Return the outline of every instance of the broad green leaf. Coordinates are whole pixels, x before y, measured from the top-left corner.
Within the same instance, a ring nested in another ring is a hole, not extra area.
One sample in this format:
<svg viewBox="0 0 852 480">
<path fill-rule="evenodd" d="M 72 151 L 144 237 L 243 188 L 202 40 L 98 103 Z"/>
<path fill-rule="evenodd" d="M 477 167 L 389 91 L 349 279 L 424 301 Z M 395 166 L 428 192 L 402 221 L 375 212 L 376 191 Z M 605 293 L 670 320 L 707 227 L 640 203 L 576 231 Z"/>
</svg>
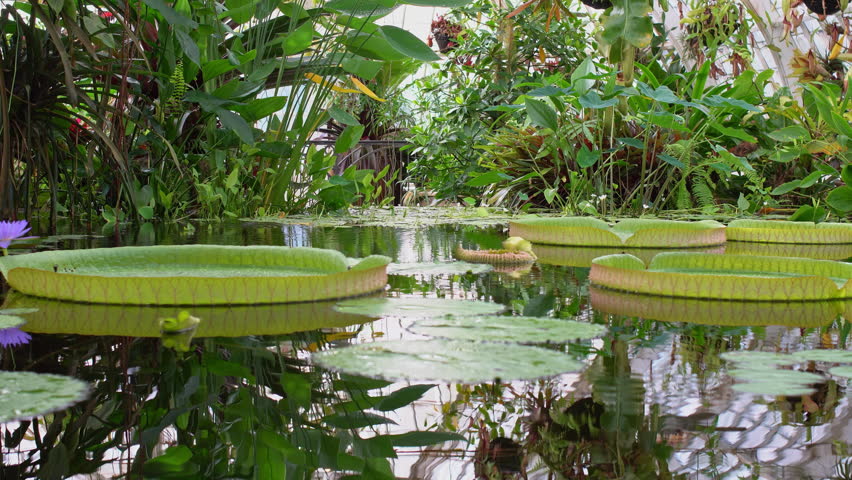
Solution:
<svg viewBox="0 0 852 480">
<path fill-rule="evenodd" d="M 365 80 L 373 80 L 381 70 L 384 64 L 381 62 L 376 61 L 357 56 L 352 55 L 341 61 L 341 68 L 347 72 L 356 75 Z"/>
<path fill-rule="evenodd" d="M 502 182 L 513 179 L 514 178 L 502 172 L 496 170 L 493 170 L 480 174 L 464 183 L 469 186 L 480 187 Z"/>
<path fill-rule="evenodd" d="M 1 371 L 0 376 L 0 423 L 10 422 L 16 420 L 23 420 L 44 415 L 48 413 L 64 409 L 86 398 L 89 392 L 87 384 L 79 380 L 66 376 L 31 372 L 13 371 Z"/>
<path fill-rule="evenodd" d="M 379 30 L 383 36 L 394 49 L 408 57 L 427 62 L 438 60 L 441 58 L 421 40 L 409 32 L 399 27 L 388 25 L 379 26 Z"/>
<path fill-rule="evenodd" d="M 150 206 L 145 206 L 139 207 L 137 211 L 142 218 L 146 220 L 150 220 L 153 219 L 154 215 L 154 209 Z"/>
<path fill-rule="evenodd" d="M 790 182 L 785 183 L 774 188 L 770 193 L 770 195 L 782 195 L 788 193 L 794 189 L 799 188 L 801 181 L 799 180 L 795 180 Z"/>
<path fill-rule="evenodd" d="M 852 244 L 852 224 L 838 223 L 820 223 L 768 220 L 749 220 L 743 219 L 730 222 L 726 231 L 728 241 L 799 244 L 820 244 L 824 245 L 839 244 Z"/>
<path fill-rule="evenodd" d="M 723 300 L 751 300 L 784 301 L 825 300 L 843 299 L 852 295 L 852 264 L 822 260 L 735 255 L 711 255 L 699 253 L 674 252 L 658 254 L 646 269 L 641 260 L 631 255 L 611 255 L 594 259 L 589 279 L 593 285 L 625 291 L 646 294 L 688 298 L 711 298 Z"/>
<path fill-rule="evenodd" d="M 372 407 L 376 410 L 385 412 L 390 411 L 409 405 L 415 401 L 420 399 L 427 391 L 437 386 L 433 384 L 426 384 L 424 385 L 413 385 L 405 387 L 395 391 L 383 399 Z"/>
<path fill-rule="evenodd" d="M 174 32 L 183 52 L 191 62 L 200 67 L 201 65 L 199 48 L 195 40 L 190 37 L 188 33 L 184 32 L 181 28 L 175 28 Z"/>
<path fill-rule="evenodd" d="M 595 80 L 592 78 L 587 78 L 595 73 L 595 66 L 592 60 L 592 57 L 588 56 L 574 70 L 571 75 L 571 82 L 572 88 L 576 91 L 578 95 L 584 95 L 593 87 Z"/>
<path fill-rule="evenodd" d="M 239 106 L 234 108 L 249 122 L 254 122 L 280 111 L 286 106 L 288 97 L 282 96 L 275 96 L 271 97 L 259 98 L 253 100 L 244 106 Z"/>
<path fill-rule="evenodd" d="M 251 20 L 254 14 L 257 3 L 256 0 L 225 0 L 225 5 L 227 10 L 223 13 L 231 18 L 236 24 L 241 25 Z"/>
<path fill-rule="evenodd" d="M 852 186 L 852 164 L 848 164 L 842 168 L 841 173 L 841 178 L 847 186 Z"/>
<path fill-rule="evenodd" d="M 349 113 L 337 107 L 330 107 L 328 112 L 331 118 L 343 125 L 351 126 L 355 126 L 360 125 L 360 123 L 357 118 L 356 118 Z"/>
<path fill-rule="evenodd" d="M 157 478 L 168 477 L 187 477 L 191 476 L 198 471 L 198 465 L 190 461 L 192 458 L 192 451 L 185 445 L 170 446 L 166 449 L 165 453 L 150 459 L 144 463 L 143 470 L 146 477 L 153 477 Z"/>
<path fill-rule="evenodd" d="M 174 26 L 181 26 L 190 29 L 194 29 L 198 28 L 198 24 L 190 18 L 179 13 L 171 7 L 163 0 L 143 0 L 144 3 L 151 8 L 159 12 L 168 23 Z"/>
<path fill-rule="evenodd" d="M 582 322 L 544 317 L 502 316 L 489 315 L 475 317 L 455 316 L 443 318 L 424 319 L 416 321 L 410 328 L 413 332 L 428 336 L 459 340 L 506 342 L 527 344 L 532 343 L 565 343 L 599 337 L 606 332 L 606 326 Z"/>
<path fill-rule="evenodd" d="M 607 44 L 616 45 L 620 39 L 635 47 L 644 48 L 650 45 L 653 32 L 652 20 L 648 14 L 651 8 L 649 3 L 645 0 L 615 0 L 613 9 L 608 17 L 604 20 L 602 37 Z"/>
<path fill-rule="evenodd" d="M 756 138 L 741 129 L 732 127 L 727 127 L 722 125 L 717 122 L 711 122 L 710 125 L 711 127 L 724 135 L 741 140 L 753 143 L 757 143 Z"/>
<path fill-rule="evenodd" d="M 740 211 L 744 212 L 748 211 L 749 207 L 750 207 L 750 203 L 741 192 L 737 200 L 737 206 Z"/>
<path fill-rule="evenodd" d="M 388 274 L 393 275 L 460 275 L 469 273 L 478 274 L 487 272 L 493 269 L 491 265 L 479 263 L 478 264 L 461 261 L 456 262 L 436 263 L 393 263 L 388 265 Z"/>
<path fill-rule="evenodd" d="M 361 139 L 365 128 L 363 125 L 350 125 L 343 130 L 335 143 L 334 152 L 338 154 L 346 153 L 355 147 Z"/>
<path fill-rule="evenodd" d="M 262 247 L 241 247 L 206 245 L 131 247 L 41 252 L 0 258 L 0 270 L 12 286 L 24 293 L 52 298 L 98 303 L 179 305 L 284 303 L 361 295 L 381 289 L 385 286 L 384 270 L 390 258 L 374 255 L 355 263 L 336 251 L 310 248 Z"/>
<path fill-rule="evenodd" d="M 826 203 L 834 209 L 844 214 L 852 212 L 852 186 L 846 185 L 835 188 L 830 192 L 826 198 Z"/>
<path fill-rule="evenodd" d="M 579 104 L 584 108 L 599 109 L 610 107 L 618 104 L 618 98 L 611 98 L 604 100 L 601 97 L 596 91 L 590 91 L 585 94 L 580 96 L 578 99 Z"/>
<path fill-rule="evenodd" d="M 229 72 L 237 68 L 237 65 L 232 64 L 229 59 L 219 59 L 206 62 L 202 65 L 202 75 L 205 81 L 208 81 L 221 75 Z"/>
<path fill-rule="evenodd" d="M 312 357 L 313 361 L 329 369 L 387 379 L 409 379 L 415 381 L 434 381 L 468 383 L 482 383 L 496 380 L 507 381 L 539 378 L 579 370 L 583 367 L 582 363 L 561 352 L 523 345 L 442 340 L 368 342 L 367 343 L 316 353 Z"/>
<path fill-rule="evenodd" d="M 549 105 L 543 101 L 530 98 L 525 98 L 525 104 L 526 110 L 530 120 L 533 124 L 544 128 L 548 128 L 554 131 L 558 129 L 558 120 L 556 111 Z"/>
<path fill-rule="evenodd" d="M 303 24 L 294 30 L 282 36 L 282 45 L 285 55 L 294 55 L 302 52 L 308 49 L 312 44 L 314 36 L 314 29 L 312 23 L 308 21 L 303 23 Z"/>
<path fill-rule="evenodd" d="M 799 188 L 807 188 L 815 184 L 824 174 L 820 171 L 816 171 L 811 173 L 801 180 Z"/>
<path fill-rule="evenodd" d="M 510 220 L 509 236 L 519 236 L 535 244 L 568 245 L 595 247 L 663 247 L 672 248 L 722 244 L 725 240 L 724 226 L 714 221 L 689 222 L 642 219 L 625 219 L 611 228 L 607 223 L 597 219 L 586 217 L 566 217 L 538 218 L 532 217 Z"/>
<path fill-rule="evenodd" d="M 387 61 L 402 60 L 409 58 L 407 55 L 402 53 L 395 49 L 383 35 L 349 31 L 340 41 L 345 45 L 352 54 L 359 55 L 363 57 Z"/>
<path fill-rule="evenodd" d="M 366 412 L 348 412 L 336 413 L 323 417 L 321 421 L 333 427 L 345 429 L 354 429 L 367 427 L 376 425 L 389 424 L 395 425 L 397 423 L 386 417 Z"/>
<path fill-rule="evenodd" d="M 642 83 L 637 83 L 637 90 L 642 94 L 660 103 L 676 104 L 682 101 L 678 98 L 672 90 L 666 86 L 660 86 L 652 89 L 650 86 Z"/>
<path fill-rule="evenodd" d="M 463 300 L 452 300 L 437 298 L 366 298 L 360 299 L 347 300 L 337 304 L 334 309 L 339 312 L 357 314 L 375 317 L 394 317 L 423 318 L 438 317 L 448 315 L 485 315 L 497 313 L 503 310 L 503 306 L 495 303 Z"/>
<path fill-rule="evenodd" d="M 592 166 L 599 161 L 602 155 L 601 151 L 597 150 L 591 150 L 587 147 L 584 144 L 577 153 L 577 163 L 579 167 L 583 168 L 587 168 Z"/>
<path fill-rule="evenodd" d="M 823 221 L 827 215 L 826 209 L 820 206 L 806 205 L 802 205 L 789 217 L 789 221 L 798 223 L 805 222 L 818 223 Z"/>
<path fill-rule="evenodd" d="M 685 169 L 687 168 L 685 164 L 676 158 L 666 154 L 662 153 L 657 155 L 657 157 L 670 165 L 680 169 Z"/>
<path fill-rule="evenodd" d="M 245 144 L 253 144 L 255 140 L 253 129 L 241 116 L 231 111 L 224 108 L 217 108 L 215 111 L 223 126 L 233 131 Z"/>
<path fill-rule="evenodd" d="M 666 129 L 670 129 L 684 132 L 689 131 L 685 124 L 684 118 L 678 115 L 668 112 L 659 112 L 657 113 L 652 113 L 645 115 L 646 121 L 652 124 Z"/>
<path fill-rule="evenodd" d="M 780 142 L 789 142 L 797 140 L 806 140 L 808 136 L 808 131 L 804 128 L 798 125 L 794 125 L 786 127 L 774 131 L 767 134 L 770 138 Z"/>
<path fill-rule="evenodd" d="M 348 14 L 361 17 L 368 16 L 378 18 L 386 15 L 392 12 L 397 6 L 396 0 L 330 0 L 323 5 L 325 9 L 337 11 Z"/>
</svg>

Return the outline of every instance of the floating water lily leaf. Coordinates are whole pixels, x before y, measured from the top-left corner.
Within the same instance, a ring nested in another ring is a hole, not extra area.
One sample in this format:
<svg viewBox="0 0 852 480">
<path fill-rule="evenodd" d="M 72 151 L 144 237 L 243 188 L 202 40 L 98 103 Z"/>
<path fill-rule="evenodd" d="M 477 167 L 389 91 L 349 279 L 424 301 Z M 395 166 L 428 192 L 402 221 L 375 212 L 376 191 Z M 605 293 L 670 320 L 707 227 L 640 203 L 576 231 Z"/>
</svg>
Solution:
<svg viewBox="0 0 852 480">
<path fill-rule="evenodd" d="M 457 262 L 441 263 L 391 263 L 388 267 L 388 274 L 397 275 L 421 275 L 462 274 L 470 273 L 479 274 L 493 270 L 490 265 L 482 264 L 475 264 L 462 261 Z"/>
<path fill-rule="evenodd" d="M 378 317 L 386 316 L 426 318 L 450 315 L 486 315 L 498 313 L 504 309 L 502 305 L 486 302 L 463 300 L 456 300 L 432 298 L 365 298 L 344 301 L 337 304 L 334 309 L 340 312 Z"/>
<path fill-rule="evenodd" d="M 852 351 L 819 349 L 821 350 L 814 350 L 800 351 L 792 353 L 791 357 L 799 361 L 809 361 L 835 363 L 852 363 Z"/>
<path fill-rule="evenodd" d="M 711 325 L 740 326 L 761 326 L 776 325 L 806 327 L 819 327 L 828 325 L 844 312 L 850 301 L 778 302 L 767 302 L 712 300 L 651 296 L 592 287 L 589 289 L 592 308 L 599 311 L 612 314 L 669 322 L 681 322 Z"/>
<path fill-rule="evenodd" d="M 774 396 L 793 396 L 808 395 L 815 392 L 815 388 L 802 384 L 781 384 L 775 381 L 755 381 L 757 382 L 737 383 L 732 386 L 733 390 L 746 393 L 760 394 Z"/>
<path fill-rule="evenodd" d="M 418 320 L 410 328 L 413 332 L 429 336 L 461 340 L 490 341 L 518 343 L 562 343 L 599 337 L 606 332 L 606 326 L 577 321 L 538 317 L 508 316 L 498 316 L 490 315 L 473 317 L 452 317 Z"/>
<path fill-rule="evenodd" d="M 533 255 L 523 251 L 493 250 L 472 250 L 463 248 L 459 246 L 454 250 L 454 256 L 459 259 L 469 262 L 504 266 L 509 266 L 524 265 L 534 263 L 536 259 Z"/>
<path fill-rule="evenodd" d="M 0 315 L 0 329 L 4 329 L 8 328 L 17 327 L 27 322 L 24 319 L 20 317 L 12 315 Z"/>
<path fill-rule="evenodd" d="M 324 367 L 349 373 L 392 380 L 406 379 L 420 381 L 435 381 L 469 383 L 479 383 L 492 381 L 498 378 L 502 381 L 531 379 L 580 370 L 584 364 L 560 352 L 531 346 L 511 344 L 444 340 L 412 340 L 366 343 L 317 353 L 311 358 Z"/>
<path fill-rule="evenodd" d="M 724 246 L 724 253 L 736 255 L 752 255 L 786 257 L 796 257 L 829 260 L 845 260 L 852 257 L 852 244 L 793 244 L 771 243 L 762 243 L 731 241 Z"/>
<path fill-rule="evenodd" d="M 390 258 L 374 255 L 358 261 L 348 259 L 336 251 L 320 249 L 256 246 L 248 247 L 208 245 L 182 245 L 178 246 L 132 247 L 42 252 L 0 258 L 0 270 L 14 288 L 27 294 L 57 299 L 112 304 L 193 305 L 226 305 L 299 302 L 355 296 L 383 289 L 386 283 L 386 267 Z"/>
<path fill-rule="evenodd" d="M 63 409 L 85 398 L 88 393 L 88 386 L 84 382 L 67 376 L 29 372 L 19 372 L 1 371 L 0 376 L 0 423 L 40 416 L 55 411 Z"/>
<path fill-rule="evenodd" d="M 564 245 L 594 247 L 675 248 L 720 245 L 725 243 L 725 226 L 719 223 L 709 220 L 694 222 L 648 219 L 625 219 L 611 227 L 604 221 L 588 217 L 560 217 L 556 218 L 538 217 L 511 220 L 509 235 L 522 237 L 536 244 Z"/>
<path fill-rule="evenodd" d="M 638 258 L 627 254 L 605 256 L 594 259 L 589 277 L 592 284 L 602 287 L 638 293 L 677 297 L 729 300 L 760 300 L 775 301 L 830 300 L 852 298 L 852 264 L 824 260 L 736 255 L 715 255 L 696 253 L 671 252 L 657 255 L 648 267 Z"/>
<path fill-rule="evenodd" d="M 746 364 L 750 367 L 753 365 L 776 365 L 780 366 L 797 364 L 799 362 L 789 355 L 771 352 L 753 351 L 734 351 L 722 353 L 720 356 L 723 360 L 739 364 Z"/>
<path fill-rule="evenodd" d="M 282 305 L 173 307 L 167 306 L 125 306 L 66 302 L 29 296 L 16 292 L 9 292 L 3 307 L 34 306 L 38 311 L 26 316 L 27 322 L 22 329 L 34 333 L 77 334 L 82 335 L 108 335 L 142 337 L 157 337 L 161 336 L 159 318 L 173 317 L 181 310 L 187 310 L 194 316 L 202 319 L 195 332 L 194 337 L 237 337 L 251 335 L 275 335 L 333 327 L 342 327 L 365 322 L 364 316 L 337 312 L 332 308 L 335 302 L 307 302 Z"/>
<path fill-rule="evenodd" d="M 795 370 L 783 370 L 757 366 L 749 364 L 745 368 L 729 370 L 728 374 L 737 379 L 746 381 L 763 382 L 775 382 L 785 384 L 797 384 L 806 385 L 815 383 L 819 383 L 825 380 L 823 376 L 814 373 Z"/>
<path fill-rule="evenodd" d="M 837 366 L 839 367 L 834 367 L 829 370 L 829 373 L 833 375 L 838 376 L 849 378 L 852 378 L 852 366 Z"/>
<path fill-rule="evenodd" d="M 533 249 L 539 264 L 589 268 L 594 259 L 601 256 L 624 253 L 633 255 L 641 259 L 647 266 L 656 254 L 673 251 L 673 249 L 608 247 L 583 247 L 534 244 Z M 726 251 L 724 245 L 705 249 L 689 250 L 704 253 L 722 254 Z"/>
<path fill-rule="evenodd" d="M 7 309 L 0 309 L 0 315 L 23 315 L 37 312 L 39 310 L 36 308 L 9 308 Z"/>
<path fill-rule="evenodd" d="M 840 244 L 852 244 L 852 224 L 836 223 L 822 223 L 764 220 L 735 220 L 729 223 L 727 231 L 727 240 L 732 241 L 795 244 L 819 244 L 823 245 Z"/>
</svg>

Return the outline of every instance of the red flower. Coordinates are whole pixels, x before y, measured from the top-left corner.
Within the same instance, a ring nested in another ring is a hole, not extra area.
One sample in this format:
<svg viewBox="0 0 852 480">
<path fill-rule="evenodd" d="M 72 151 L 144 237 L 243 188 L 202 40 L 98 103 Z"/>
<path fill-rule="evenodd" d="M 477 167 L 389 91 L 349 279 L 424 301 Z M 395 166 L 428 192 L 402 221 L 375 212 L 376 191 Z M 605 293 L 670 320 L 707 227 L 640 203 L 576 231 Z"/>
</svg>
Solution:
<svg viewBox="0 0 852 480">
<path fill-rule="evenodd" d="M 99 13 L 99 17 L 108 20 L 106 21 L 110 21 L 114 18 L 114 14 L 112 12 L 106 11 L 104 12 Z"/>
</svg>

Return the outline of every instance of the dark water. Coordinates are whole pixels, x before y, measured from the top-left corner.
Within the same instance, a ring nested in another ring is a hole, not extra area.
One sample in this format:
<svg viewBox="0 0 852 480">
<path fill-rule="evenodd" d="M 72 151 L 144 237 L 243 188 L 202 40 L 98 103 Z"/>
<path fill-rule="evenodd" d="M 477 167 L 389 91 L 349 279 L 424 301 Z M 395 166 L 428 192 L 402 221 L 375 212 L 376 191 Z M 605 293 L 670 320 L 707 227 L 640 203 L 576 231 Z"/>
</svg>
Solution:
<svg viewBox="0 0 852 480">
<path fill-rule="evenodd" d="M 363 317 L 331 313 L 327 305 L 245 307 L 229 309 L 192 309 L 201 318 L 217 318 L 217 328 L 198 332 L 186 352 L 162 346 L 155 318 L 175 313 L 162 309 L 64 304 L 7 294 L 6 305 L 39 307 L 26 326 L 32 337 L 29 344 L 2 349 L 2 368 L 71 375 L 91 384 L 90 398 L 63 411 L 33 421 L 8 423 L 2 426 L 3 465 L 0 478 L 164 478 L 377 479 L 738 478 L 797 479 L 852 478 L 852 422 L 846 380 L 828 374 L 809 396 L 770 396 L 737 392 L 721 354 L 731 351 L 791 352 L 819 348 L 846 349 L 849 327 L 833 307 L 748 305 L 644 299 L 589 289 L 582 251 L 553 252 L 530 270 L 479 274 L 390 276 L 388 295 L 463 298 L 501 303 L 515 314 L 573 319 L 608 325 L 609 333 L 602 338 L 559 348 L 584 361 L 584 370 L 543 380 L 473 385 L 439 384 L 428 389 L 409 382 L 388 383 L 325 371 L 310 364 L 310 352 L 359 343 L 411 337 L 406 320 L 388 318 L 362 324 Z M 320 228 L 243 223 L 129 228 L 49 238 L 37 249 L 197 243 L 308 246 L 336 249 L 353 258 L 382 253 L 401 263 L 451 260 L 455 245 L 495 249 L 506 235 L 502 227 L 440 226 L 411 229 L 372 227 Z M 425 432 L 455 432 L 462 437 L 433 445 Z M 810 362 L 803 369 L 824 373 L 830 365 Z"/>
</svg>

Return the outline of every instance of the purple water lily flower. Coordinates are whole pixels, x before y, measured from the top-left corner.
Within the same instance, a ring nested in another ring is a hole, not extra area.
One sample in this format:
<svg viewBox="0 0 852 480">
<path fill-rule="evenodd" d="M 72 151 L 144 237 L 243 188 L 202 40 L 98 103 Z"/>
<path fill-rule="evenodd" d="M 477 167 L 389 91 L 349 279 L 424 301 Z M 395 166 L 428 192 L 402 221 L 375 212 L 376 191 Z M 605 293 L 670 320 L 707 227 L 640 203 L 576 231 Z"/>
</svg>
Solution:
<svg viewBox="0 0 852 480">
<path fill-rule="evenodd" d="M 18 221 L 0 221 L 0 246 L 6 254 L 6 249 L 9 247 L 13 240 L 20 238 L 30 230 L 25 219 Z"/>
<path fill-rule="evenodd" d="M 23 331 L 16 327 L 9 327 L 11 328 L 0 329 L 0 346 L 8 348 L 9 347 L 13 347 L 29 343 L 31 339 L 31 335 Z"/>
</svg>

